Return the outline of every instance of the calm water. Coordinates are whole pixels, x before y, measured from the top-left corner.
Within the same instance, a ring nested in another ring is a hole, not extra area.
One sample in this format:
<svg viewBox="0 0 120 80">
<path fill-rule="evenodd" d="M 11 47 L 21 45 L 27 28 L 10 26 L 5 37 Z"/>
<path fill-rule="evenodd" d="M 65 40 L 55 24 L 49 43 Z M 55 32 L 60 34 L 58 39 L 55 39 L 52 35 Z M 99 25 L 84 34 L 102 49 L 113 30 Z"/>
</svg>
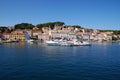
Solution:
<svg viewBox="0 0 120 80">
<path fill-rule="evenodd" d="M 15 43 L 13 44 L 8 44 L 0 45 L 0 80 L 120 80 L 120 44 L 116 43 L 112 44 L 94 44 L 91 46 L 77 46 L 71 47 L 51 46 L 47 46 L 39 44 L 31 44 L 19 43 Z"/>
</svg>

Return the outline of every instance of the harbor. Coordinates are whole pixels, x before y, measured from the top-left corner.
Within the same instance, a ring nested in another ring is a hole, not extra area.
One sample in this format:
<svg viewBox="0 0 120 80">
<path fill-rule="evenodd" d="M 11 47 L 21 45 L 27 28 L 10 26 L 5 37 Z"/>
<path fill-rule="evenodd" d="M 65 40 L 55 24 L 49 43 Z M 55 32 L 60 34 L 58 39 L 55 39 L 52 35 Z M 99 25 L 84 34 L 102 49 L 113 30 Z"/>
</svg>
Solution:
<svg viewBox="0 0 120 80">
<path fill-rule="evenodd" d="M 99 30 L 92 30 L 84 28 L 82 28 L 78 26 L 66 26 L 68 27 L 62 26 L 57 26 L 55 22 L 55 25 L 52 27 L 48 26 L 46 27 L 42 27 L 42 30 L 41 30 L 36 26 L 31 29 L 16 29 L 8 33 L 9 32 L 2 32 L 1 35 L 1 43 L 7 43 L 22 42 L 26 42 L 31 43 L 35 41 L 39 41 L 44 43 L 48 45 L 61 46 L 89 46 L 93 44 L 91 43 L 99 42 L 97 43 L 109 42 L 118 41 L 120 40 L 120 36 L 113 31 L 105 31 L 103 32 Z M 7 30 L 8 28 L 6 27 L 5 29 Z M 19 24 L 22 25 L 23 25 L 23 23 Z M 11 29 L 14 27 L 10 27 Z"/>
<path fill-rule="evenodd" d="M 0 0 L 0 80 L 120 80 L 120 0 Z"/>
</svg>

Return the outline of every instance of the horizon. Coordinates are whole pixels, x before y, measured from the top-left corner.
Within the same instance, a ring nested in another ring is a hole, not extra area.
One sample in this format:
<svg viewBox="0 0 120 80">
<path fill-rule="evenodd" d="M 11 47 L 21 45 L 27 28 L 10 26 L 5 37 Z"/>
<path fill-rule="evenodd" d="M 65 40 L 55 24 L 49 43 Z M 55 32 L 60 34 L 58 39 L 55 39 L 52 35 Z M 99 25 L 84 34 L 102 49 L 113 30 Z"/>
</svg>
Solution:
<svg viewBox="0 0 120 80">
<path fill-rule="evenodd" d="M 1 16 L 0 22 L 0 26 L 15 26 L 13 25 L 25 22 L 23 23 L 30 23 L 34 25 L 50 22 L 62 21 L 63 22 L 67 25 L 78 25 L 85 28 L 95 29 L 108 30 L 120 30 L 120 15 L 119 17 L 120 11 L 120 0 L 69 0 L 60 0 L 62 1 L 56 0 L 30 0 L 32 1 L 26 0 L 9 0 L 11 1 L 4 0 L 0 0 L 1 5 L 0 6 L 1 13 L 0 18 Z"/>
</svg>

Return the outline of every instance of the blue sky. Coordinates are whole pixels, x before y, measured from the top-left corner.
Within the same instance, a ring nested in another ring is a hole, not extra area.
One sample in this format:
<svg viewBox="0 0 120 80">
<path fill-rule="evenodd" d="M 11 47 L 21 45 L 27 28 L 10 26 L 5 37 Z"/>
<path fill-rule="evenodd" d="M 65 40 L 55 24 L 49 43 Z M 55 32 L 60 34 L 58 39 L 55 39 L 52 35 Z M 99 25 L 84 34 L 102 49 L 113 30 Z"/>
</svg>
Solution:
<svg viewBox="0 0 120 80">
<path fill-rule="evenodd" d="M 116 29 L 120 30 L 120 0 L 0 0 L 0 26 L 12 26 L 16 24 L 24 22 L 31 23 L 35 25 L 41 23 L 52 22 L 57 21 L 61 21 L 65 22 L 66 25 L 79 25 L 86 28 L 99 29 Z"/>
</svg>

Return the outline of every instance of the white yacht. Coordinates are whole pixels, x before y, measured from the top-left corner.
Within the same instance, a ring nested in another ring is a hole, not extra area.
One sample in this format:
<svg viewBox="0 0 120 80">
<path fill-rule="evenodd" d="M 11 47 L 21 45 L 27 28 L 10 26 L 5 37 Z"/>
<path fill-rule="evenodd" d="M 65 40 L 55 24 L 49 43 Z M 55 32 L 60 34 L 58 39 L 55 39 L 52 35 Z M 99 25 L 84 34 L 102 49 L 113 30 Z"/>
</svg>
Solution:
<svg viewBox="0 0 120 80">
<path fill-rule="evenodd" d="M 31 43 L 35 41 L 33 39 L 29 39 L 28 38 L 27 43 Z"/>
<path fill-rule="evenodd" d="M 46 41 L 47 45 L 54 46 L 60 45 L 59 42 L 60 41 L 54 40 L 49 40 L 51 41 Z"/>
<path fill-rule="evenodd" d="M 83 41 L 79 41 L 79 46 L 89 46 L 92 45 L 88 42 Z"/>
<path fill-rule="evenodd" d="M 72 42 L 68 41 L 61 41 L 60 44 L 60 46 L 73 46 L 74 44 Z"/>
<path fill-rule="evenodd" d="M 73 44 L 73 46 L 90 46 L 91 44 L 89 42 L 83 41 L 74 40 L 70 42 L 74 43 Z"/>
</svg>

